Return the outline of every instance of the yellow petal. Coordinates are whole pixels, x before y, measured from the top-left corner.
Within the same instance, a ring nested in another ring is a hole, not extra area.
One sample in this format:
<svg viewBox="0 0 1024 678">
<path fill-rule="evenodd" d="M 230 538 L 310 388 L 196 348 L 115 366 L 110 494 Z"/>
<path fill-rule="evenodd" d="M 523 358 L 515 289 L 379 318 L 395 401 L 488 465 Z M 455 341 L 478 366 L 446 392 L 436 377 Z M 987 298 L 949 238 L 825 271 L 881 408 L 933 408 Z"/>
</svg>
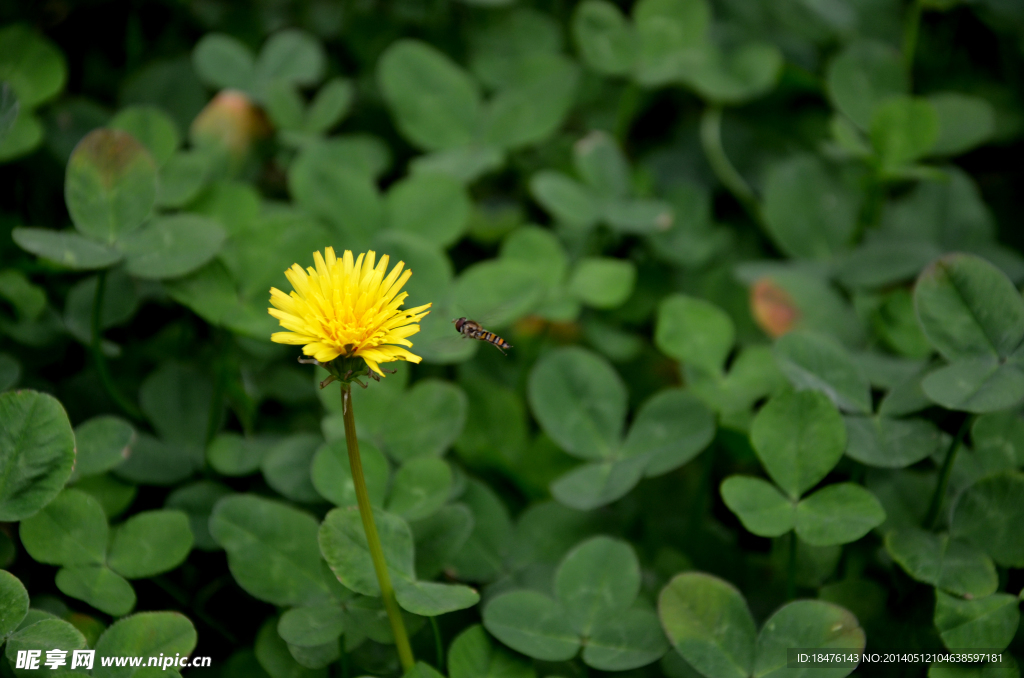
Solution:
<svg viewBox="0 0 1024 678">
<path fill-rule="evenodd" d="M 298 345 L 308 344 L 313 338 L 308 336 L 292 332 L 276 332 L 271 335 L 271 341 L 276 343 Z"/>
<path fill-rule="evenodd" d="M 303 346 L 303 352 L 325 362 L 349 352 L 352 346 L 376 372 L 379 363 L 400 360 L 419 362 L 420 358 L 405 348 L 413 346 L 409 338 L 419 331 L 419 320 L 429 312 L 430 304 L 406 310 L 401 309 L 409 293 L 401 291 L 411 274 L 401 260 L 389 272 L 390 256 L 372 251 L 354 256 L 351 250 L 345 250 L 340 259 L 331 246 L 313 254 L 313 265 L 305 268 L 295 263 L 284 272 L 293 289 L 289 294 L 271 287 L 268 313 L 277 319 L 285 331 L 274 333 L 272 339 L 276 342 Z"/>
</svg>

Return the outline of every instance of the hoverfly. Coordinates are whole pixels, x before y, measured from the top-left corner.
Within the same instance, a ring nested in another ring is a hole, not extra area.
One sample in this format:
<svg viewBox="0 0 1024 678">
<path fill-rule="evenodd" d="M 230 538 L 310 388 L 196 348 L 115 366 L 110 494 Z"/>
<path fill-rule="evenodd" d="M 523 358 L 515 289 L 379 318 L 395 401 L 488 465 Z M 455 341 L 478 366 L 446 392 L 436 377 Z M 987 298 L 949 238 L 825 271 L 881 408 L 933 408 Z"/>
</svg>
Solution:
<svg viewBox="0 0 1024 678">
<path fill-rule="evenodd" d="M 493 345 L 504 354 L 506 349 L 513 347 L 504 339 L 496 334 L 485 329 L 478 323 L 465 317 L 451 320 L 455 325 L 455 329 L 466 338 L 476 339 L 487 342 Z"/>
</svg>

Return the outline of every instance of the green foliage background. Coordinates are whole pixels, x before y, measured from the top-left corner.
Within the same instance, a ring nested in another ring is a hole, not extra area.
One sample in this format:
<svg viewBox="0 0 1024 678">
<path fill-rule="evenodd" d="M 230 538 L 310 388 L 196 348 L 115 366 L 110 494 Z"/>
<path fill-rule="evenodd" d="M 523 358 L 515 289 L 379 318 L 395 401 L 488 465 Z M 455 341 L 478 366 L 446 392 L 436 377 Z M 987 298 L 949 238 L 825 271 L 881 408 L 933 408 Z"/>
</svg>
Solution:
<svg viewBox="0 0 1024 678">
<path fill-rule="evenodd" d="M 1019 621 L 1024 585 L 1024 300 L 1023 296 L 1024 4 L 999 0 L 641 0 L 635 3 L 485 0 L 64 2 L 0 6 L 0 566 L 0 676 L 37 674 L 14 666 L 19 649 L 96 649 L 99 655 L 205 654 L 213 665 L 185 675 L 304 677 L 400 674 L 356 510 L 337 388 L 322 390 L 293 347 L 270 344 L 269 287 L 288 288 L 282 271 L 327 246 L 386 254 L 412 268 L 409 305 L 434 303 L 413 348 L 425 359 L 353 395 L 368 482 L 400 604 L 407 613 L 420 677 L 786 676 L 786 648 L 1005 651 L 999 665 L 860 665 L 863 675 L 1018 676 L 1024 641 Z M 451 317 L 474 317 L 514 345 L 508 356 L 453 332 Z M 90 675 L 149 675 L 97 666 Z"/>
</svg>

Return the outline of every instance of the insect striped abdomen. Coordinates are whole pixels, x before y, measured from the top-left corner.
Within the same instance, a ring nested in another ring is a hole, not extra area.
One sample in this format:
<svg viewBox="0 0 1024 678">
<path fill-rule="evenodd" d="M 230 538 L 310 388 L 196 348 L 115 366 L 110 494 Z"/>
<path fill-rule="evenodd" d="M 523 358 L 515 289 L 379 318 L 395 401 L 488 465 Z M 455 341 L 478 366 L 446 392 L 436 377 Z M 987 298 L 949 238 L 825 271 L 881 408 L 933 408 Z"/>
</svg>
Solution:
<svg viewBox="0 0 1024 678">
<path fill-rule="evenodd" d="M 492 332 L 485 330 L 475 321 L 464 318 L 456 319 L 456 330 L 466 337 L 477 339 L 490 343 L 503 352 L 512 346 L 501 337 Z"/>
</svg>

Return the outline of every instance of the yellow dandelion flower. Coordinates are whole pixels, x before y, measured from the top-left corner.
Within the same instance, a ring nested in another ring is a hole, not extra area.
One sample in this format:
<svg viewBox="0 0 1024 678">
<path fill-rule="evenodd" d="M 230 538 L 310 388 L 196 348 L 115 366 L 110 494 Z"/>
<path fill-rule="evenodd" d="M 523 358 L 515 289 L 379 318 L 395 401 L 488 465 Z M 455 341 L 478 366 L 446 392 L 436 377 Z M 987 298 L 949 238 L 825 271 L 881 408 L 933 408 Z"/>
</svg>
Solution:
<svg viewBox="0 0 1024 678">
<path fill-rule="evenodd" d="M 370 251 L 354 259 L 351 251 L 346 250 L 341 258 L 337 258 L 332 247 L 327 247 L 323 256 L 319 251 L 314 253 L 315 267 L 305 269 L 295 263 L 284 273 L 294 289 L 289 295 L 272 287 L 268 311 L 288 331 L 272 333 L 271 340 L 277 343 L 303 345 L 303 353 L 322 363 L 327 363 L 338 357 L 363 359 L 368 367 L 380 376 L 384 376 L 379 364 L 399 360 L 419 363 L 422 359 L 405 348 L 413 345 L 407 338 L 419 331 L 419 320 L 429 313 L 430 304 L 404 310 L 400 308 L 409 293 L 400 291 L 412 274 L 401 261 L 386 275 L 389 259 L 386 254 L 375 264 L 376 252 Z"/>
</svg>

